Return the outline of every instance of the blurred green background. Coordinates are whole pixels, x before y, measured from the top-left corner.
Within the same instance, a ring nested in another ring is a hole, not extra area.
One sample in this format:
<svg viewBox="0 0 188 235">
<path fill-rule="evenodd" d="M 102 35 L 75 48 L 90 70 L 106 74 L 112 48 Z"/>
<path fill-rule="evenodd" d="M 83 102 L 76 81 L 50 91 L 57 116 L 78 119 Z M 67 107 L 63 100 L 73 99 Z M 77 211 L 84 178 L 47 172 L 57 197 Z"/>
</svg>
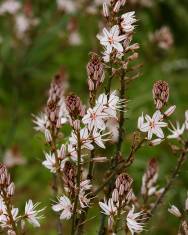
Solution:
<svg viewBox="0 0 188 235">
<path fill-rule="evenodd" d="M 47 97 L 47 92 L 54 74 L 63 67 L 68 75 L 69 89 L 79 95 L 85 103 L 88 95 L 87 86 L 86 65 L 88 61 L 90 51 L 100 52 L 100 46 L 95 36 L 100 31 L 101 13 L 101 5 L 92 1 L 75 1 L 76 9 L 68 10 L 60 9 L 55 0 L 32 0 L 30 1 L 20 1 L 20 9 L 15 13 L 0 13 L 0 157 L 2 162 L 7 154 L 17 154 L 23 157 L 25 164 L 12 167 L 10 170 L 16 184 L 16 195 L 15 204 L 22 208 L 26 199 L 31 198 L 35 201 L 41 201 L 43 206 L 48 205 L 45 214 L 46 218 L 42 222 L 41 229 L 35 231 L 31 228 L 27 234 L 50 235 L 56 234 L 54 221 L 57 215 L 51 211 L 50 206 L 54 198 L 50 189 L 51 175 L 41 164 L 43 157 L 44 141 L 41 135 L 33 131 L 32 114 L 38 114 L 45 104 Z M 188 0 L 148 0 L 149 4 L 142 4 L 138 1 L 128 1 L 124 11 L 135 10 L 138 21 L 135 32 L 134 41 L 140 43 L 139 60 L 143 65 L 140 78 L 133 82 L 129 88 L 126 95 L 129 100 L 125 126 L 127 136 L 124 141 L 124 155 L 129 151 L 129 133 L 136 129 L 137 117 L 143 112 L 154 113 L 151 90 L 154 81 L 162 79 L 169 82 L 171 92 L 170 103 L 178 105 L 173 118 L 184 121 L 184 112 L 188 107 Z M 155 223 L 146 226 L 146 234 L 156 235 L 160 234 L 177 234 L 178 226 L 178 221 L 166 211 L 169 205 L 174 203 L 178 206 L 183 206 L 188 188 L 188 175 L 186 163 L 181 173 L 165 199 L 165 203 L 158 211 L 154 219 Z M 160 167 L 160 187 L 164 185 L 169 174 L 176 163 L 176 158 L 172 155 L 168 146 L 165 144 L 152 148 L 145 147 L 137 153 L 135 164 L 129 169 L 129 173 L 134 177 L 135 192 L 139 192 L 141 184 L 141 177 L 145 169 L 147 160 L 153 157 L 157 157 Z M 152 34 L 163 26 L 169 26 L 174 42 L 168 49 L 160 49 L 158 44 L 150 39 Z M 88 226 L 86 234 L 91 235 L 96 234 L 99 217 L 99 210 L 91 213 L 97 217 Z M 17 19 L 20 15 L 25 17 L 27 21 Z M 5 1 L 0 0 L 0 9 Z M 117 86 L 117 81 L 114 81 L 114 86 Z"/>
</svg>

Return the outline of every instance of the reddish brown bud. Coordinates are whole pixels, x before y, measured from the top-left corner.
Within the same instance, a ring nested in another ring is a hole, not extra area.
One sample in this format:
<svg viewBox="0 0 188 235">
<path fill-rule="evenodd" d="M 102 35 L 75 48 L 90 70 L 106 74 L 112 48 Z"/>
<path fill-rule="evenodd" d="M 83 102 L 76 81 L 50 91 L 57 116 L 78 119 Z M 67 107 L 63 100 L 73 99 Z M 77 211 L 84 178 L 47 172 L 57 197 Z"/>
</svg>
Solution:
<svg viewBox="0 0 188 235">
<path fill-rule="evenodd" d="M 65 186 L 70 194 L 73 196 L 75 193 L 75 180 L 76 176 L 75 175 L 75 171 L 74 167 L 70 161 L 68 161 L 65 163 L 64 170 L 63 179 Z"/>
<path fill-rule="evenodd" d="M 61 117 L 60 118 L 62 103 L 64 103 L 63 97 L 66 87 L 66 77 L 67 77 L 63 69 L 58 74 L 56 74 L 52 82 L 51 81 L 51 86 L 49 92 L 49 97 L 47 103 L 46 111 L 50 124 L 55 127 L 58 128 L 60 127 L 61 119 L 60 121 Z"/>
<path fill-rule="evenodd" d="M 67 96 L 65 101 L 66 105 L 66 107 L 70 115 L 73 120 L 78 119 L 81 115 L 81 118 L 84 114 L 84 107 L 81 102 L 80 98 L 77 96 L 72 94 L 72 95 Z"/>
<path fill-rule="evenodd" d="M 153 88 L 152 93 L 153 91 L 153 97 L 156 108 L 160 110 L 168 101 L 169 97 L 169 86 L 167 82 L 165 81 L 160 80 L 156 82 L 155 81 Z"/>
<path fill-rule="evenodd" d="M 142 195 L 146 195 L 149 194 L 149 190 L 153 187 L 154 189 L 154 186 L 156 183 L 158 176 L 158 164 L 155 158 L 152 158 L 148 163 L 148 164 L 145 174 L 143 175 L 142 182 L 142 186 L 141 191 Z"/>
<path fill-rule="evenodd" d="M 115 185 L 120 197 L 123 197 L 123 199 L 128 200 L 130 199 L 130 195 L 132 194 L 132 185 L 133 181 L 131 177 L 127 174 L 125 173 L 123 173 L 119 175 L 116 179 Z"/>
<path fill-rule="evenodd" d="M 89 89 L 90 91 L 95 90 L 96 90 L 103 81 L 104 79 L 104 70 L 103 65 L 99 56 L 95 54 L 92 54 L 91 58 L 88 64 L 87 63 L 87 68 L 88 80 L 89 78 L 88 83 Z"/>
<path fill-rule="evenodd" d="M 0 185 L 4 187 L 4 186 L 8 186 L 10 183 L 10 177 L 7 170 L 6 166 L 4 164 L 0 164 Z"/>
</svg>

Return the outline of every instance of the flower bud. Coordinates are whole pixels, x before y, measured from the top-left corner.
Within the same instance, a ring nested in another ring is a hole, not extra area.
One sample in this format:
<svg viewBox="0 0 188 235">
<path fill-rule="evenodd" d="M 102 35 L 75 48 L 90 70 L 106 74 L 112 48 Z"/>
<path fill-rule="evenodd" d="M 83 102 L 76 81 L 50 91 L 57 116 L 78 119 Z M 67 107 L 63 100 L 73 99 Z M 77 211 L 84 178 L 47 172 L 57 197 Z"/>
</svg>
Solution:
<svg viewBox="0 0 188 235">
<path fill-rule="evenodd" d="M 113 191 L 112 195 L 112 199 L 114 202 L 118 202 L 119 198 L 119 194 L 117 189 L 115 188 Z"/>
<path fill-rule="evenodd" d="M 115 5 L 113 9 L 113 12 L 118 13 L 120 9 L 121 5 L 121 2 L 122 1 L 118 0 Z"/>
<path fill-rule="evenodd" d="M 76 119 L 78 120 L 73 121 L 73 126 L 75 130 L 79 130 L 80 128 L 80 120 Z"/>
<path fill-rule="evenodd" d="M 136 52 L 134 53 L 130 56 L 128 58 L 129 61 L 133 61 L 137 59 L 139 56 L 140 55 Z"/>
<path fill-rule="evenodd" d="M 125 173 L 120 174 L 116 179 L 115 184 L 117 191 L 118 189 L 119 195 L 120 196 L 127 200 L 129 197 L 131 191 L 131 195 L 132 193 L 132 185 L 133 181 L 131 177 L 127 174 Z"/>
<path fill-rule="evenodd" d="M 96 90 L 104 80 L 104 70 L 103 65 L 99 56 L 95 54 L 92 54 L 91 58 L 88 64 L 87 65 L 88 83 L 90 92 L 92 90 Z"/>
<path fill-rule="evenodd" d="M 94 82 L 90 79 L 88 79 L 88 83 L 89 91 L 91 91 L 95 90 L 95 86 Z"/>
<path fill-rule="evenodd" d="M 103 13 L 104 17 L 108 18 L 109 16 L 109 11 L 108 6 L 106 2 L 104 2 L 103 5 Z"/>
<path fill-rule="evenodd" d="M 13 196 L 15 191 L 15 186 L 13 182 L 8 186 L 7 191 L 7 193 L 9 197 Z"/>
<path fill-rule="evenodd" d="M 178 208 L 176 206 L 172 205 L 171 208 L 168 209 L 168 211 L 172 214 L 177 217 L 181 217 L 182 215 Z"/>
<path fill-rule="evenodd" d="M 155 158 L 152 158 L 148 163 L 146 170 L 142 178 L 141 194 L 143 195 L 147 195 L 152 192 L 155 188 L 155 186 L 158 176 L 158 164 Z"/>
<path fill-rule="evenodd" d="M 79 97 L 75 95 L 70 95 L 68 96 L 67 96 L 65 101 L 66 105 L 66 107 L 70 115 L 73 120 L 78 118 L 78 117 L 83 115 L 84 106 L 83 108 L 81 101 Z"/>
<path fill-rule="evenodd" d="M 174 112 L 176 108 L 176 105 L 172 105 L 174 106 L 170 106 L 165 112 L 164 115 L 167 117 L 171 116 Z"/>
<path fill-rule="evenodd" d="M 167 82 L 165 81 L 160 80 L 156 82 L 155 81 L 153 88 L 152 93 L 153 91 L 153 97 L 156 108 L 157 109 L 161 110 L 163 106 L 168 102 L 169 96 L 169 86 Z"/>
<path fill-rule="evenodd" d="M 10 182 L 10 177 L 7 170 L 6 166 L 4 164 L 0 164 L 0 185 L 4 186 L 8 186 Z"/>
<path fill-rule="evenodd" d="M 163 140 L 164 139 L 157 138 L 159 139 L 155 139 L 151 141 L 150 142 L 151 147 L 152 146 L 156 146 L 160 144 Z"/>
</svg>

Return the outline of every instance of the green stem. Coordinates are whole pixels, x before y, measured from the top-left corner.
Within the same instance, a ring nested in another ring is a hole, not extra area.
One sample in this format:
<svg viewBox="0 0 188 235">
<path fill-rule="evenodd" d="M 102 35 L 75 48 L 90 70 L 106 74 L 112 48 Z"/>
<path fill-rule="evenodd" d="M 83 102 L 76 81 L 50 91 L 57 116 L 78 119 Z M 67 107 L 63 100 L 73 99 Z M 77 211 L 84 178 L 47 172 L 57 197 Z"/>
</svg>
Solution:
<svg viewBox="0 0 188 235">
<path fill-rule="evenodd" d="M 5 193 L 4 189 L 2 189 L 3 194 L 3 198 L 6 206 L 8 215 L 9 217 L 10 223 L 12 226 L 12 228 L 16 235 L 19 235 L 17 227 L 13 217 L 12 214 L 11 209 L 12 211 L 12 207 L 10 203 L 10 199 L 8 197 L 7 199 L 6 191 Z"/>
<path fill-rule="evenodd" d="M 123 129 L 125 119 L 124 116 L 125 107 L 123 106 L 120 112 L 119 123 L 119 133 L 117 146 L 116 150 L 115 163 L 116 166 L 118 160 L 118 156 L 121 150 L 123 140 L 124 132 L 124 127 Z M 123 70 L 122 69 L 121 80 L 120 97 L 119 96 L 120 100 L 125 100 L 125 71 Z"/>
<path fill-rule="evenodd" d="M 53 133 L 55 132 L 52 132 L 52 142 L 50 144 L 51 149 L 52 153 L 54 153 L 56 161 L 56 165 L 57 173 L 53 175 L 53 183 L 52 187 L 54 194 L 55 197 L 57 197 L 58 191 L 58 179 L 59 177 L 59 181 L 61 185 L 62 191 L 63 189 L 63 184 L 60 172 L 60 166 L 58 158 L 58 155 L 56 147 L 56 138 L 54 134 Z M 62 225 L 60 218 L 59 218 L 57 222 L 57 229 L 58 235 L 62 235 L 63 234 L 63 230 Z"/>
<path fill-rule="evenodd" d="M 110 68 L 109 76 L 106 88 L 106 92 L 105 92 L 107 96 L 108 100 L 109 99 L 111 88 L 112 81 L 113 75 L 112 68 L 112 64 Z"/>
<path fill-rule="evenodd" d="M 76 230 L 77 224 L 76 226 L 77 211 L 78 203 L 80 188 L 81 171 L 81 146 L 80 133 L 81 132 L 77 131 L 77 139 L 78 143 L 77 148 L 78 166 L 78 168 L 76 180 L 76 195 L 74 203 L 73 214 L 72 222 L 71 235 L 74 235 Z"/>
<path fill-rule="evenodd" d="M 86 221 L 87 213 L 89 208 L 87 207 L 86 207 L 81 214 L 79 219 L 78 224 L 77 235 L 83 234 L 84 224 L 85 219 Z M 92 151 L 91 149 L 90 156 L 89 168 L 88 170 L 87 179 L 90 179 L 91 183 L 93 178 L 93 174 L 94 164 L 93 159 L 95 156 L 95 150 L 93 149 Z M 96 97 L 96 92 L 94 89 L 94 91 L 90 93 L 90 99 L 89 104 L 90 102 L 90 106 L 92 109 L 95 105 Z"/>
<path fill-rule="evenodd" d="M 121 150 L 123 139 L 124 131 L 123 127 L 124 123 L 124 106 L 123 106 L 120 112 L 119 123 L 119 135 L 117 144 L 116 153 L 114 158 L 112 158 L 111 164 L 111 168 L 118 165 L 118 157 Z M 120 83 L 120 100 L 126 99 L 125 98 L 125 70 L 123 69 L 121 74 Z M 107 215 L 103 214 L 101 216 L 101 222 L 99 231 L 99 235 L 103 235 L 104 233 L 105 220 L 106 216 Z M 113 76 L 112 71 L 112 66 L 111 68 L 111 73 L 109 78 L 108 85 L 106 91 L 109 99 L 111 85 L 111 81 Z M 114 178 L 116 174 L 112 178 L 110 183 L 108 189 L 107 197 L 109 198 L 110 194 L 113 184 L 113 178 Z"/>
<path fill-rule="evenodd" d="M 179 157 L 175 168 L 174 171 L 173 171 L 171 176 L 162 193 L 157 200 L 152 208 L 150 212 L 150 214 L 152 217 L 154 213 L 162 201 L 168 191 L 176 178 L 179 172 L 185 161 L 186 151 L 183 151 Z"/>
</svg>

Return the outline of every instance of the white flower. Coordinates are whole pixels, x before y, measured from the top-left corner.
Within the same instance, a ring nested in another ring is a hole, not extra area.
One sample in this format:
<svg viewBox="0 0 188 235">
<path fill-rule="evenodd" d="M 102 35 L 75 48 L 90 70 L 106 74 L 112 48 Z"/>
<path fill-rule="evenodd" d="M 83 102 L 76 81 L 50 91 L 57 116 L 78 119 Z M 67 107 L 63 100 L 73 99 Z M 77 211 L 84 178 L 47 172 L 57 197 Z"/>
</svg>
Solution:
<svg viewBox="0 0 188 235">
<path fill-rule="evenodd" d="M 102 57 L 104 62 L 108 63 L 110 60 L 110 54 L 112 54 L 107 51 L 105 51 L 101 53 L 104 55 Z M 122 59 L 122 58 L 124 54 L 121 52 L 116 52 L 116 58 L 121 59 Z"/>
<path fill-rule="evenodd" d="M 58 10 L 63 10 L 68 13 L 74 13 L 76 9 L 75 2 L 71 0 L 57 0 L 57 4 Z"/>
<path fill-rule="evenodd" d="M 172 205 L 171 208 L 168 209 L 168 213 L 169 212 L 175 216 L 177 217 L 181 217 L 182 215 L 178 208 L 176 206 Z"/>
<path fill-rule="evenodd" d="M 93 145 L 91 143 L 92 141 L 90 137 L 90 134 L 87 128 L 85 126 L 84 128 L 80 130 L 80 140 L 82 147 L 81 145 L 82 150 L 84 148 L 91 150 L 93 149 Z M 78 138 L 77 134 L 73 131 L 72 130 L 71 137 L 69 139 L 70 145 L 77 147 L 78 143 Z"/>
<path fill-rule="evenodd" d="M 83 192 L 82 189 L 79 193 L 79 200 L 81 208 L 84 208 L 89 207 L 90 199 L 91 198 L 86 197 L 90 194 L 86 194 L 84 190 Z"/>
<path fill-rule="evenodd" d="M 185 127 L 188 131 L 188 110 L 186 110 L 185 113 Z"/>
<path fill-rule="evenodd" d="M 101 138 L 107 135 L 109 135 L 109 133 L 107 133 L 101 134 L 101 130 L 100 132 L 95 128 L 92 133 L 92 136 L 93 140 L 99 147 L 104 148 L 105 148 L 105 146 L 103 142 L 106 141 L 110 140 L 108 139 L 103 139 Z"/>
<path fill-rule="evenodd" d="M 133 205 L 131 210 L 128 213 L 126 218 L 127 226 L 130 231 L 132 235 L 134 235 L 134 233 L 140 233 L 144 230 L 143 229 L 144 224 L 141 222 L 139 221 L 142 219 L 138 217 L 140 217 L 144 214 L 142 212 L 134 213 L 134 209 L 135 209 L 134 205 Z"/>
<path fill-rule="evenodd" d="M 108 216 L 112 216 L 112 217 L 117 214 L 117 207 L 115 206 L 113 201 L 111 197 L 108 201 L 104 200 L 104 202 L 99 202 L 99 206 L 102 208 L 104 214 L 106 214 Z"/>
<path fill-rule="evenodd" d="M 120 42 L 124 40 L 126 37 L 126 35 L 119 35 L 120 32 L 119 27 L 118 25 L 114 25 L 109 32 L 105 27 L 103 30 L 103 36 L 99 35 L 97 35 L 97 37 L 100 41 L 101 45 L 105 46 L 107 52 L 111 53 L 113 48 L 117 50 L 119 52 L 123 52 L 123 47 Z"/>
<path fill-rule="evenodd" d="M 2 228 L 7 228 L 12 229 L 12 227 L 9 216 L 7 215 L 6 208 L 4 208 L 5 211 L 3 212 L 5 213 L 0 216 L 1 221 L 0 219 L 0 224 Z M 18 217 L 18 212 L 19 212 L 18 208 L 12 208 L 11 212 L 13 220 L 16 222 Z"/>
<path fill-rule="evenodd" d="M 81 181 L 80 186 L 80 190 L 83 191 L 90 190 L 92 188 L 91 181 L 87 179 L 83 181 Z"/>
<path fill-rule="evenodd" d="M 21 14 L 17 16 L 16 17 L 16 28 L 18 32 L 18 35 L 21 37 L 27 30 L 28 32 L 28 30 L 30 26 L 30 22 L 29 20 L 25 15 Z"/>
<path fill-rule="evenodd" d="M 41 131 L 40 132 L 44 133 L 47 143 L 48 142 L 52 141 L 51 133 L 50 132 L 48 128 L 49 127 L 49 123 L 47 115 L 44 113 L 40 113 L 39 116 L 34 116 L 34 118 L 33 123 L 37 125 L 33 128 L 37 131 Z"/>
<path fill-rule="evenodd" d="M 109 118 L 106 123 L 106 126 L 109 131 L 111 135 L 111 142 L 116 143 L 118 141 L 119 133 L 119 123 L 117 119 L 115 118 Z"/>
<path fill-rule="evenodd" d="M 4 14 L 5 13 L 14 14 L 20 9 L 21 5 L 19 2 L 20 1 L 11 0 L 7 0 L 3 2 L 0 6 L 0 15 Z"/>
<path fill-rule="evenodd" d="M 69 41 L 70 45 L 76 46 L 81 44 L 82 42 L 79 32 L 75 31 L 74 31 L 70 33 L 69 36 Z"/>
<path fill-rule="evenodd" d="M 1 222 L 1 218 L 3 218 L 3 214 L 6 214 L 6 207 L 4 203 L 3 199 L 0 195 L 0 224 Z"/>
<path fill-rule="evenodd" d="M 103 61 L 108 63 L 110 60 L 110 53 L 107 51 L 105 51 L 101 54 L 103 54 L 102 59 L 103 57 Z"/>
<path fill-rule="evenodd" d="M 50 170 L 51 171 L 49 172 L 56 173 L 57 169 L 55 154 L 53 153 L 45 153 L 45 156 L 46 160 L 42 162 L 42 166 L 43 164 L 46 168 Z"/>
<path fill-rule="evenodd" d="M 36 209 L 39 204 L 40 203 L 33 204 L 32 200 L 28 200 L 30 201 L 26 202 L 25 209 L 25 217 L 27 221 L 35 227 L 40 227 L 40 224 L 38 220 L 41 218 L 43 217 L 38 215 L 38 214 L 45 209 L 36 210 Z"/>
<path fill-rule="evenodd" d="M 103 115 L 105 119 L 106 118 L 111 117 L 117 118 L 117 110 L 120 110 L 123 106 L 125 102 L 124 100 L 120 100 L 118 96 L 116 95 L 116 91 L 113 91 L 109 96 L 109 97 L 105 94 L 101 94 L 98 98 L 96 102 L 96 106 L 101 107 L 101 111 L 107 115 Z"/>
<path fill-rule="evenodd" d="M 124 32 L 129 33 L 133 31 L 135 27 L 133 24 L 137 21 L 135 18 L 135 11 L 130 11 L 132 12 L 128 12 L 122 15 L 121 17 L 122 21 L 121 22 L 121 26 Z"/>
<path fill-rule="evenodd" d="M 151 118 L 149 115 L 145 115 L 146 123 L 144 123 L 144 119 L 143 114 L 138 119 L 138 128 L 143 132 L 148 132 L 148 140 L 151 140 L 154 133 L 157 137 L 162 138 L 164 138 L 164 134 L 161 128 L 162 127 L 166 127 L 167 125 L 167 123 L 161 121 L 162 119 L 162 115 L 160 111 L 156 111 Z"/>
<path fill-rule="evenodd" d="M 181 128 L 179 122 L 176 123 L 176 129 L 175 127 L 172 123 L 171 125 L 172 127 L 173 128 L 168 130 L 173 134 L 167 136 L 167 138 L 172 139 L 178 139 L 183 133 L 185 129 L 185 124 L 181 125 L 183 126 Z"/>
<path fill-rule="evenodd" d="M 54 153 L 44 153 L 45 155 L 46 160 L 42 162 L 42 166 L 43 164 L 48 170 L 49 168 L 50 172 L 55 173 L 57 172 L 57 170 L 63 171 L 64 167 L 65 164 L 68 159 L 68 157 L 66 155 L 66 149 L 65 145 L 62 145 L 60 149 L 57 150 L 57 160 Z"/>
<path fill-rule="evenodd" d="M 63 220 L 68 220 L 70 219 L 72 215 L 72 211 L 73 207 L 69 198 L 65 196 L 61 196 L 58 201 L 58 203 L 52 206 L 52 209 L 56 212 L 62 211 L 61 212 L 60 219 Z"/>
<path fill-rule="evenodd" d="M 72 143 L 68 144 L 68 149 L 67 150 L 69 154 L 70 154 L 73 161 L 77 161 L 77 155 L 76 146 L 71 144 Z"/>
<path fill-rule="evenodd" d="M 110 94 L 108 102 L 106 106 L 107 106 L 104 110 L 104 112 L 108 114 L 112 117 L 116 118 L 116 111 L 121 109 L 123 106 L 125 102 L 124 100 L 120 100 L 118 96 L 116 95 L 116 91 L 114 91 Z"/>
<path fill-rule="evenodd" d="M 103 112 L 103 107 L 99 105 L 97 107 L 96 105 L 93 109 L 91 108 L 88 109 L 86 114 L 83 118 L 82 120 L 85 125 L 87 125 L 89 130 L 92 130 L 93 128 L 97 128 L 101 130 L 104 130 L 105 128 L 105 124 L 103 119 L 108 116 Z"/>
<path fill-rule="evenodd" d="M 67 123 L 69 114 L 66 108 L 65 100 L 64 97 L 62 97 L 59 102 L 58 104 L 60 108 L 58 116 L 57 126 L 60 127 L 64 124 Z"/>
</svg>

